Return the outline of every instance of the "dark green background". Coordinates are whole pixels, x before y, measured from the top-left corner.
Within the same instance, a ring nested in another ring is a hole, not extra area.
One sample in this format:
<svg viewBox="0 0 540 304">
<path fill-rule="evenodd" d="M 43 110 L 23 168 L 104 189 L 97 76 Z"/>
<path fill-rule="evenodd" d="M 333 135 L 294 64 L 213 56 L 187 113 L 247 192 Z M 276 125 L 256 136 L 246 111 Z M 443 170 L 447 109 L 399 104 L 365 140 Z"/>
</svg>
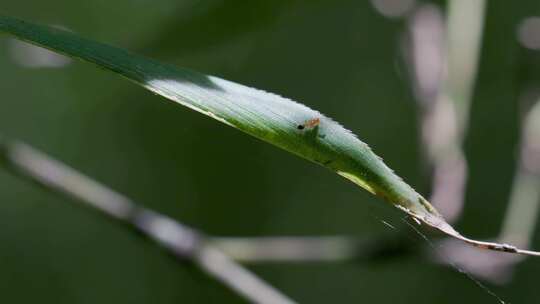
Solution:
<svg viewBox="0 0 540 304">
<path fill-rule="evenodd" d="M 0 132 L 8 137 L 21 139 L 62 160 L 145 205 L 212 234 L 234 236 L 351 234 L 359 237 L 397 234 L 380 223 L 381 218 L 399 225 L 402 215 L 334 174 L 201 115 L 160 98 L 112 74 L 78 62 L 61 69 L 26 69 L 15 64 L 7 52 L 8 38 L 0 36 Z M 390 20 L 378 14 L 368 1 L 336 1 L 102 0 L 84 1 L 62 0 L 2 0 L 0 12 L 36 22 L 65 26 L 84 36 L 117 45 L 152 57 L 293 98 L 340 121 L 367 142 L 393 168 L 420 192 L 428 194 L 430 183 L 420 156 L 416 107 L 399 49 L 404 20 Z M 240 303 L 244 301 L 190 265 L 177 262 L 153 244 L 121 226 L 42 189 L 0 171 L 0 301 L 6 303 Z M 540 6 L 536 0 L 514 2 L 489 0 L 479 77 L 472 108 L 470 131 L 466 140 L 466 153 L 471 167 L 465 214 L 457 228 L 473 237 L 490 238 L 498 233 L 509 193 L 516 160 L 519 129 L 520 92 L 540 79 L 539 54 L 521 49 L 515 38 L 516 25 L 526 16 L 540 14 Z M 433 264 L 422 257 L 404 257 L 381 263 L 360 263 L 260 265 L 250 269 L 301 303 L 497 303 L 494 299 L 459 272 Z M 532 259 L 520 264 L 513 281 L 502 287 L 488 286 L 511 303 L 536 303 L 540 260 Z M 404 233 L 414 240 L 415 235 L 403 226 Z M 538 236 L 533 247 L 540 248 Z"/>
</svg>

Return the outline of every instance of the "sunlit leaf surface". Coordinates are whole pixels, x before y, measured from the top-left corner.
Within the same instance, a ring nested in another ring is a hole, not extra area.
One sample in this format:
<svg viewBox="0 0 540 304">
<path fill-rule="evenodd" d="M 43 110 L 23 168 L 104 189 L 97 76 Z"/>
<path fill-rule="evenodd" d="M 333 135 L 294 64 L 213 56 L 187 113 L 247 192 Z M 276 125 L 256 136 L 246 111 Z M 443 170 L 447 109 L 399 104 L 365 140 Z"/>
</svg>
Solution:
<svg viewBox="0 0 540 304">
<path fill-rule="evenodd" d="M 372 193 L 383 198 L 387 201 L 420 221 L 445 233 L 482 248 L 517 253 L 530 253 L 505 244 L 488 243 L 473 241 L 462 236 L 451 227 L 428 202 L 385 165 L 381 158 L 374 154 L 371 149 L 351 132 L 333 120 L 306 106 L 286 98 L 215 77 L 161 63 L 129 52 L 122 49 L 92 41 L 63 30 L 34 24 L 7 17 L 0 17 L 0 30 L 11 34 L 21 39 L 69 56 L 93 63 L 102 68 L 113 71 L 159 95 L 211 117 L 221 122 L 332 170 Z"/>
</svg>

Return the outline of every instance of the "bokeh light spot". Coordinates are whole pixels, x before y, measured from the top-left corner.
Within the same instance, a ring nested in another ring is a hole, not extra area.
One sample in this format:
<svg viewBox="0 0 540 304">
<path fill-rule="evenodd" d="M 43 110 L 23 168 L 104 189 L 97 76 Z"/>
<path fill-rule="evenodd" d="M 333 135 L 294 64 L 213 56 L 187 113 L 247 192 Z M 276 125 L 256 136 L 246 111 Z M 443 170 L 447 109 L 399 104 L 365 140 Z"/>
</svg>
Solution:
<svg viewBox="0 0 540 304">
<path fill-rule="evenodd" d="M 518 39 L 521 45 L 529 49 L 538 50 L 540 49 L 540 17 L 528 17 L 522 21 L 518 27 L 517 33 Z"/>
</svg>

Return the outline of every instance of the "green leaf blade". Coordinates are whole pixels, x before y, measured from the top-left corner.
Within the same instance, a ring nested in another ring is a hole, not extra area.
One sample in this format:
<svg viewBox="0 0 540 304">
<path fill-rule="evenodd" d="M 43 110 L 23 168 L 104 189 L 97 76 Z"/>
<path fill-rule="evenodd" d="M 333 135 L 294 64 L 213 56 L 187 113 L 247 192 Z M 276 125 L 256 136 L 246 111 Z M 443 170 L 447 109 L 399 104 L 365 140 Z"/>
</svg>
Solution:
<svg viewBox="0 0 540 304">
<path fill-rule="evenodd" d="M 392 204 L 400 206 L 419 218 L 429 219 L 432 223 L 440 221 L 440 216 L 422 197 L 390 170 L 370 148 L 352 133 L 333 120 L 299 103 L 283 97 L 221 79 L 165 64 L 134 54 L 124 50 L 80 37 L 67 31 L 34 24 L 8 17 L 0 17 L 0 30 L 10 33 L 23 40 L 78 59 L 93 63 L 99 67 L 117 73 L 157 94 L 195 110 L 302 157 L 327 167 L 371 192 L 384 198 Z M 318 119 L 318 125 L 303 127 L 304 123 Z"/>
<path fill-rule="evenodd" d="M 112 71 L 130 80 L 159 95 L 211 117 L 219 121 L 332 170 L 372 193 L 384 199 L 416 219 L 447 234 L 484 249 L 535 255 L 540 253 L 518 249 L 510 245 L 476 241 L 464 237 L 454 230 L 428 202 L 390 169 L 384 163 L 367 145 L 358 139 L 355 135 L 333 120 L 306 106 L 286 98 L 215 77 L 179 68 L 137 55 L 118 48 L 83 38 L 67 31 L 30 23 L 13 18 L 0 16 L 0 32 L 6 32 L 28 42 L 68 56 L 92 63 L 101 68 Z"/>
</svg>

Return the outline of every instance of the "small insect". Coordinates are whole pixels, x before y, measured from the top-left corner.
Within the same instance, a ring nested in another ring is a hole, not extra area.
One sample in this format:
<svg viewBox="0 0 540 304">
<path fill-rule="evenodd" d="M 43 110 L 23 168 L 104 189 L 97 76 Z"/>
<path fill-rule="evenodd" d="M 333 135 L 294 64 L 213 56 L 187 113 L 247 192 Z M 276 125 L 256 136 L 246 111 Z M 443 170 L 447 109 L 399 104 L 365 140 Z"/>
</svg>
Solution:
<svg viewBox="0 0 540 304">
<path fill-rule="evenodd" d="M 307 128 L 308 129 L 312 129 L 316 127 L 320 124 L 320 118 L 315 118 L 305 121 L 304 123 L 297 126 L 297 129 L 302 130 Z"/>
</svg>

